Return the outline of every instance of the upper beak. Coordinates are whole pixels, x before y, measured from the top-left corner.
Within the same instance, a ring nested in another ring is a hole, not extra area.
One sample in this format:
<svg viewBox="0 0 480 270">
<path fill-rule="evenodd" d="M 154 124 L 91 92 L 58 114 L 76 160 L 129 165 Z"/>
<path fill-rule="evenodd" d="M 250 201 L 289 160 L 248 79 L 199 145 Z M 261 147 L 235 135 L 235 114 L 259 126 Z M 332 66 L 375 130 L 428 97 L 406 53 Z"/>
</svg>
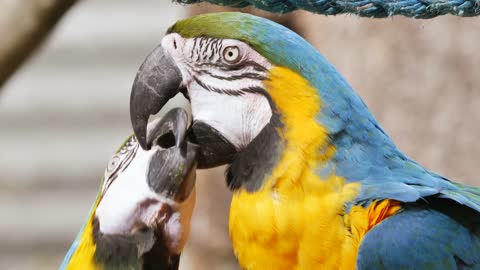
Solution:
<svg viewBox="0 0 480 270">
<path fill-rule="evenodd" d="M 147 143 L 147 126 L 149 117 L 159 112 L 162 107 L 172 98 L 181 91 L 182 76 L 178 68 L 171 57 L 165 53 L 161 45 L 150 53 L 138 71 L 133 85 L 130 100 L 130 116 L 134 132 L 141 147 L 147 151 L 152 146 Z"/>
</svg>

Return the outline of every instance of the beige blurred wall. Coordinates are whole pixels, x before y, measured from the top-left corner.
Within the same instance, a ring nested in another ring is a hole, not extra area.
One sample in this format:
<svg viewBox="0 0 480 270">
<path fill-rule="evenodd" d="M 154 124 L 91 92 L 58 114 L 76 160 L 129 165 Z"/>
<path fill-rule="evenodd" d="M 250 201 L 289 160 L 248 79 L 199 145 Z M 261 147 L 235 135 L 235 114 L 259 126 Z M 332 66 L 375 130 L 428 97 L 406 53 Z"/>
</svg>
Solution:
<svg viewBox="0 0 480 270">
<path fill-rule="evenodd" d="M 56 268 L 82 223 L 93 200 L 105 165 L 111 154 L 131 131 L 128 115 L 128 97 L 135 72 L 147 53 L 158 43 L 168 25 L 188 14 L 211 11 L 211 6 L 203 5 L 194 10 L 165 1 L 149 0 L 138 2 L 106 0 L 82 1 L 65 19 L 46 45 L 7 85 L 0 99 L 0 213 L 4 218 L 0 225 L 0 269 L 49 269 Z M 417 20 L 398 18 L 376 20 L 347 16 L 327 17 L 298 12 L 285 16 L 271 17 L 298 31 L 316 46 L 341 72 L 364 99 L 382 125 L 404 151 L 425 166 L 455 180 L 480 186 L 480 180 L 476 175 L 480 151 L 477 139 L 480 135 L 480 88 L 479 19 L 446 16 L 431 20 Z M 197 205 L 195 210 L 191 236 L 181 269 L 237 269 L 228 238 L 227 220 L 230 195 L 223 182 L 223 168 L 199 172 Z"/>
</svg>

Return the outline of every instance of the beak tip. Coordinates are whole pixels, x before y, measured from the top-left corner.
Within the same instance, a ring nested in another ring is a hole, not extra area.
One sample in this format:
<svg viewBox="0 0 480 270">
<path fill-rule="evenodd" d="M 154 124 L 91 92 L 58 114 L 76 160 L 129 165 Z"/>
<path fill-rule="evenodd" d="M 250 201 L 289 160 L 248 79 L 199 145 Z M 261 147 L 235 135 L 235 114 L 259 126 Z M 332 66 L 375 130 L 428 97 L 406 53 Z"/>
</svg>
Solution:
<svg viewBox="0 0 480 270">
<path fill-rule="evenodd" d="M 147 150 L 151 149 L 150 148 L 148 144 L 147 146 L 146 139 L 144 138 L 138 138 L 137 136 L 137 140 L 139 144 L 142 148 L 142 149 Z"/>
<path fill-rule="evenodd" d="M 144 119 L 144 117 L 131 117 L 131 120 L 134 133 L 135 136 L 142 149 L 147 150 L 149 150 L 146 137 L 147 125 L 147 120 Z M 136 110 L 131 110 L 131 115 L 135 114 Z"/>
</svg>

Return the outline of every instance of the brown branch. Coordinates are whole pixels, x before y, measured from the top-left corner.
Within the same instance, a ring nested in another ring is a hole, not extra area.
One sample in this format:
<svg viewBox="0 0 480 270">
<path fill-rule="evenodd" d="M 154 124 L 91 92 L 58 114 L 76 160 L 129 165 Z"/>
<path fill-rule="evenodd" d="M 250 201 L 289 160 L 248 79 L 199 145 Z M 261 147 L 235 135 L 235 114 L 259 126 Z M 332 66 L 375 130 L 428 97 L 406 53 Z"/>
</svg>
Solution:
<svg viewBox="0 0 480 270">
<path fill-rule="evenodd" d="M 55 26 L 56 24 L 77 0 L 0 0 L 0 89 L 0 93 L 4 84 L 46 38 Z"/>
</svg>

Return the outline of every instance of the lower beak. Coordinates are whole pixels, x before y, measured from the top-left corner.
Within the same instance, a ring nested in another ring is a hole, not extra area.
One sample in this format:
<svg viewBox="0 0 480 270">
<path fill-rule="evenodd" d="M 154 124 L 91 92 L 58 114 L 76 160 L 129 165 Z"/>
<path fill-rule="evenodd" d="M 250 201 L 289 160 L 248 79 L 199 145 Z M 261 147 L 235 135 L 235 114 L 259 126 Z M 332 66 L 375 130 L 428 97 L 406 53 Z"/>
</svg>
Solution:
<svg viewBox="0 0 480 270">
<path fill-rule="evenodd" d="M 195 182 L 195 171 L 197 167 L 197 162 L 198 146 L 185 140 L 185 136 L 188 128 L 188 116 L 185 110 L 179 108 L 175 108 L 168 112 L 157 124 L 151 123 L 153 127 L 148 129 L 147 136 L 146 145 L 155 151 L 150 160 L 147 169 L 147 179 L 149 187 L 156 193 L 173 200 L 181 202 L 188 198 L 194 188 Z"/>
<path fill-rule="evenodd" d="M 178 68 L 171 57 L 165 53 L 161 45 L 151 52 L 139 69 L 135 78 L 131 93 L 130 102 L 130 112 L 131 120 L 134 132 L 141 147 L 146 150 L 150 149 L 147 143 L 147 126 L 149 117 L 159 112 L 168 101 L 181 91 L 182 76 Z"/>
</svg>

